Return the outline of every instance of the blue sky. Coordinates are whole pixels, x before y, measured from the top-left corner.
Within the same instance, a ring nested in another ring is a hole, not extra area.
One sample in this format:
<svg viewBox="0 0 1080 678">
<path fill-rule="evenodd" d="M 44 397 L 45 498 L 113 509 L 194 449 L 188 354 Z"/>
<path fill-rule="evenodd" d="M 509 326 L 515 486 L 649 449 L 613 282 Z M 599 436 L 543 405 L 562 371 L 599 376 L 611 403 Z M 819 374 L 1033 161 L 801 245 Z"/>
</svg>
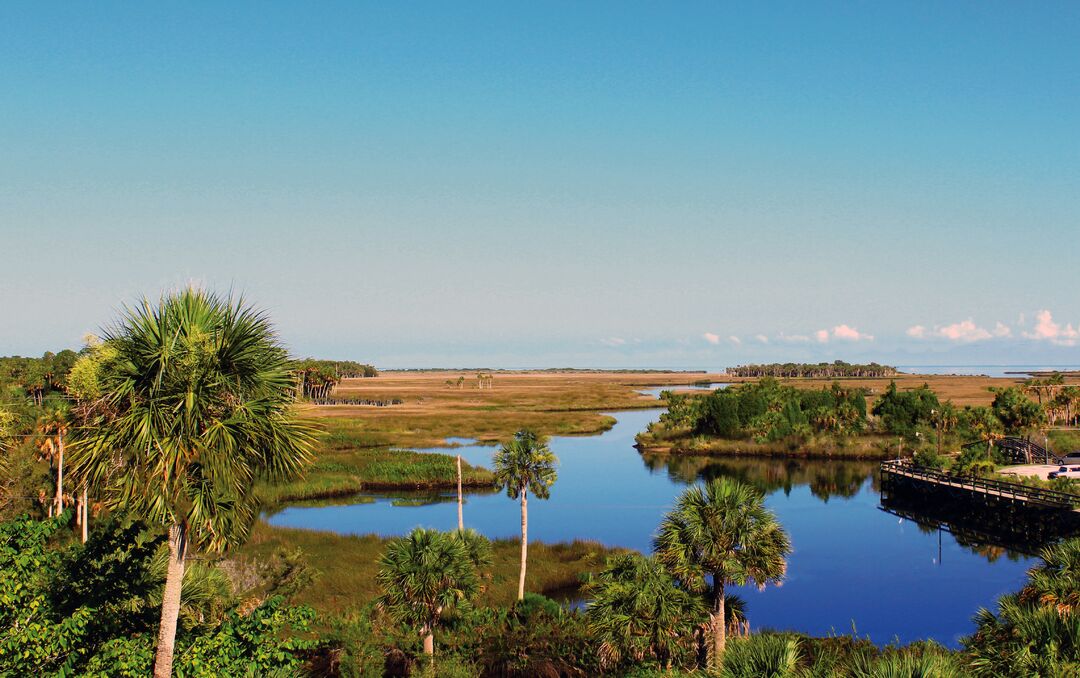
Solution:
<svg viewBox="0 0 1080 678">
<path fill-rule="evenodd" d="M 113 319 L 120 304 L 192 282 L 241 293 L 270 312 L 294 352 L 398 366 L 721 366 L 759 360 L 871 359 L 897 363 L 1080 363 L 1080 313 L 1080 4 L 1070 3 L 311 3 L 7 3 L 0 9 L 0 353 L 32 354 L 69 345 Z"/>
</svg>

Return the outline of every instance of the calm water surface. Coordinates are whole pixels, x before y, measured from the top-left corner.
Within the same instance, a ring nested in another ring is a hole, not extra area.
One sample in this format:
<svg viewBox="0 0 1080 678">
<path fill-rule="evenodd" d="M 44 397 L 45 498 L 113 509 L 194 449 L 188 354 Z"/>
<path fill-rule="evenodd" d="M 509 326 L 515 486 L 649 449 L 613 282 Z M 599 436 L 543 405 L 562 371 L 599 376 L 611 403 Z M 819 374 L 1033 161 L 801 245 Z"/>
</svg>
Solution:
<svg viewBox="0 0 1080 678">
<path fill-rule="evenodd" d="M 879 643 L 930 638 L 951 646 L 973 628 L 970 619 L 981 606 L 992 606 L 996 595 L 1019 588 L 1033 559 L 993 547 L 966 547 L 949 534 L 930 530 L 880 510 L 873 463 L 817 461 L 643 456 L 633 448 L 634 436 L 658 418 L 661 409 L 614 413 L 619 422 L 611 431 L 592 437 L 555 437 L 550 445 L 560 459 L 559 478 L 548 501 L 529 501 L 529 539 L 552 542 L 588 539 L 647 552 L 660 519 L 686 484 L 717 476 L 738 476 L 767 489 L 767 503 L 791 535 L 795 551 L 789 561 L 788 576 L 782 587 L 738 592 L 746 599 L 753 628 L 791 629 L 816 634 L 857 632 Z M 423 496 L 366 494 L 352 504 L 286 508 L 267 518 L 272 525 L 335 531 L 339 533 L 399 535 L 419 525 L 447 530 L 456 528 L 456 506 L 450 494 Z M 517 503 L 501 493 L 472 493 L 465 507 L 465 523 L 492 538 L 514 538 L 521 529 Z M 471 463 L 489 466 L 495 447 L 471 446 L 457 449 Z"/>
</svg>

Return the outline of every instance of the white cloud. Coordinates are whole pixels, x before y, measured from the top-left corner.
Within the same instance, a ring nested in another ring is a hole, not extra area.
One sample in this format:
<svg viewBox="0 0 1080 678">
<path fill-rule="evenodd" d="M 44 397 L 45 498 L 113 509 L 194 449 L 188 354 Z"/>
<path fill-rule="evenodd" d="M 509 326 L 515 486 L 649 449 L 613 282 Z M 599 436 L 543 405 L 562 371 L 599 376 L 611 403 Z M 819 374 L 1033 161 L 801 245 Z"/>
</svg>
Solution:
<svg viewBox="0 0 1080 678">
<path fill-rule="evenodd" d="M 778 338 L 779 341 L 787 343 L 805 343 L 811 340 L 809 336 L 800 334 L 789 335 L 781 333 Z"/>
<path fill-rule="evenodd" d="M 759 334 L 755 336 L 755 338 L 758 342 L 765 344 L 769 343 L 769 339 L 766 335 L 762 334 Z"/>
<path fill-rule="evenodd" d="M 922 325 L 916 325 L 905 331 L 908 336 L 917 339 L 942 339 L 957 343 L 970 343 L 988 340 L 994 338 L 1009 338 L 1012 334 L 1011 328 L 999 321 L 991 331 L 977 324 L 970 318 L 943 326 L 937 325 L 930 329 Z"/>
<path fill-rule="evenodd" d="M 860 332 L 856 329 L 846 324 L 841 324 L 832 328 L 832 330 L 822 329 L 815 332 L 814 337 L 820 343 L 825 343 L 833 339 L 837 340 L 857 342 L 862 341 L 873 341 L 874 337 L 869 334 Z"/>
<path fill-rule="evenodd" d="M 599 341 L 606 346 L 613 347 L 618 347 L 622 346 L 626 344 L 626 340 L 622 338 L 618 337 L 610 337 Z"/>
<path fill-rule="evenodd" d="M 976 325 L 971 318 L 936 329 L 936 333 L 943 338 L 951 341 L 966 343 L 985 340 L 991 338 L 993 335 L 985 329 Z"/>
<path fill-rule="evenodd" d="M 707 332 L 702 335 L 705 341 L 713 345 L 718 345 L 720 342 L 720 336 L 713 333 Z"/>
<path fill-rule="evenodd" d="M 1041 310 L 1035 314 L 1035 323 L 1033 331 L 1022 333 L 1025 338 L 1042 341 L 1047 341 L 1060 346 L 1075 346 L 1080 338 L 1080 332 L 1071 323 L 1063 326 L 1053 320 L 1050 310 Z"/>
<path fill-rule="evenodd" d="M 732 335 L 727 338 L 735 345 L 742 345 L 742 341 L 738 336 Z"/>
</svg>

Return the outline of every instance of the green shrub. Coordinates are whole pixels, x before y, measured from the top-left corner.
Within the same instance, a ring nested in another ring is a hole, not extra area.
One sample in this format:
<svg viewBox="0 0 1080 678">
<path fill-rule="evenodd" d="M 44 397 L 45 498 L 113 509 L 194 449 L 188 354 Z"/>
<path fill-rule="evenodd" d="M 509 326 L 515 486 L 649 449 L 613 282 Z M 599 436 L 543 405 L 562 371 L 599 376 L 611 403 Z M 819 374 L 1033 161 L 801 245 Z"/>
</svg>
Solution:
<svg viewBox="0 0 1080 678">
<path fill-rule="evenodd" d="M 801 657 L 800 642 L 795 636 L 766 633 L 759 633 L 743 638 L 733 638 L 728 643 L 723 656 L 723 665 L 720 674 L 721 678 L 792 678 L 798 674 Z"/>
</svg>

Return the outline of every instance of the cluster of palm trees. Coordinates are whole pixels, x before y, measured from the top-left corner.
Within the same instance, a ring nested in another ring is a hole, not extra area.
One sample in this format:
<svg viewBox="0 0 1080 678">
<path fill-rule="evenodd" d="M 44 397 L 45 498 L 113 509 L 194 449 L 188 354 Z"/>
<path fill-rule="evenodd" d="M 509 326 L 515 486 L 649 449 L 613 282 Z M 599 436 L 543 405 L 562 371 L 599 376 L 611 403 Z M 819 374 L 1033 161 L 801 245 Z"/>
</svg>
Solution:
<svg viewBox="0 0 1080 678">
<path fill-rule="evenodd" d="M 1024 392 L 1037 398 L 1038 403 L 1044 408 L 1048 422 L 1052 426 L 1060 425 L 1069 426 L 1075 426 L 1080 415 L 1080 386 L 1073 384 L 1066 384 L 1064 377 L 1061 373 L 1056 373 L 1044 378 L 1031 378 L 1024 382 L 1023 387 Z"/>
<path fill-rule="evenodd" d="M 610 560 L 606 568 L 591 580 L 586 589 L 594 598 L 587 609 L 591 627 L 600 642 L 600 652 L 608 662 L 649 659 L 669 668 L 677 649 L 696 642 L 700 660 L 718 667 L 729 631 L 747 631 L 742 601 L 726 593 L 727 586 L 753 584 L 762 587 L 783 580 L 791 547 L 788 536 L 765 505 L 760 489 L 725 477 L 686 490 L 660 525 L 652 556 L 624 555 Z M 483 567 L 491 560 L 486 539 L 463 528 L 459 494 L 459 530 L 446 533 L 418 528 L 405 537 L 391 541 L 380 562 L 379 581 L 384 590 L 379 604 L 420 635 L 425 653 L 434 661 L 434 631 L 444 611 L 452 607 L 467 607 L 480 592 Z M 496 480 L 521 507 L 521 548 L 518 600 L 524 600 L 528 550 L 528 494 L 546 500 L 556 479 L 556 459 L 545 441 L 532 431 L 521 430 L 494 455 Z"/>
</svg>

